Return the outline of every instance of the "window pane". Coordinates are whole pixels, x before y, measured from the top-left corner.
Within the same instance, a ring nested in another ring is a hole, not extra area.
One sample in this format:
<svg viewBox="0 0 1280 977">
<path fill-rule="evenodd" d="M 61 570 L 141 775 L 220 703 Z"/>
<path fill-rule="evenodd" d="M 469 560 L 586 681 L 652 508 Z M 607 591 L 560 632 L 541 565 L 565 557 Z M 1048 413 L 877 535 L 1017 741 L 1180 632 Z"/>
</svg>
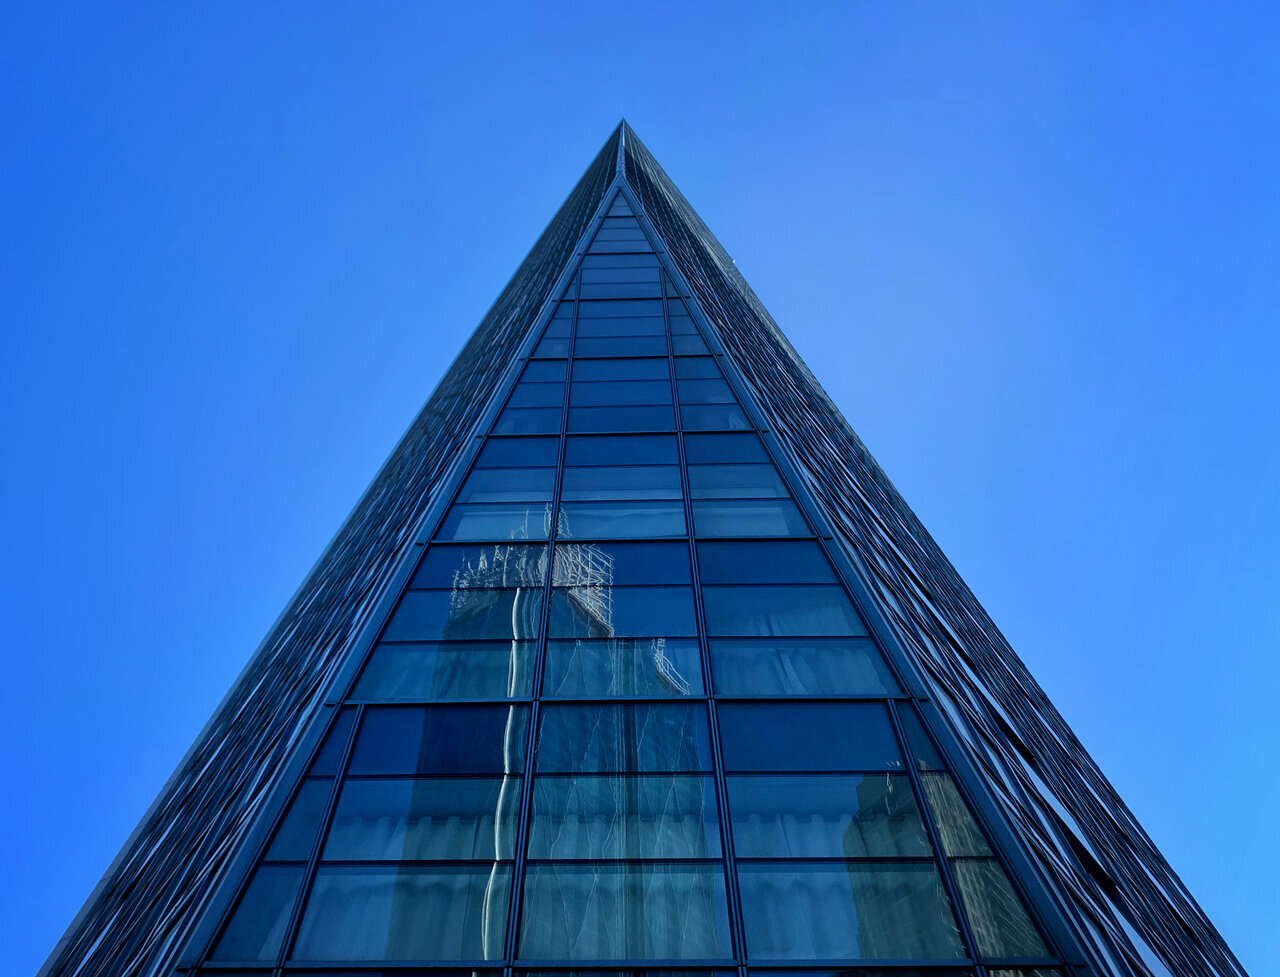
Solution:
<svg viewBox="0 0 1280 977">
<path fill-rule="evenodd" d="M 557 459 L 559 439 L 554 437 L 512 438 L 498 438 L 490 437 L 486 441 L 475 464 L 476 468 L 537 467 L 555 466 Z"/>
<path fill-rule="evenodd" d="M 865 695 L 896 694 L 899 690 L 874 643 L 868 638 L 843 639 L 760 639 L 714 640 L 710 642 L 710 654 L 715 687 L 718 694 L 742 696 Z"/>
<path fill-rule="evenodd" d="M 701 694 L 703 690 L 697 641 L 671 638 L 548 641 L 543 681 L 543 695 L 550 697 L 674 696 Z"/>
<path fill-rule="evenodd" d="M 696 431 L 748 431 L 755 427 L 740 406 L 728 404 L 692 406 L 686 405 L 681 408 L 682 424 L 685 430 Z"/>
<path fill-rule="evenodd" d="M 553 492 L 555 468 L 521 468 L 513 469 L 483 468 L 474 470 L 467 478 L 457 498 L 459 503 L 475 503 L 521 501 L 550 501 Z"/>
<path fill-rule="evenodd" d="M 409 960 L 498 959 L 504 955 L 507 908 L 510 899 L 511 867 L 505 864 L 481 865 L 443 865 L 416 866 L 320 866 L 299 930 L 294 960 Z"/>
<path fill-rule="evenodd" d="M 586 301 L 580 303 L 580 317 L 654 316 L 660 317 L 664 314 L 661 299 L 650 300 Z"/>
<path fill-rule="evenodd" d="M 789 493 L 780 475 L 771 464 L 750 464 L 746 465 L 690 465 L 689 472 L 691 494 L 694 499 L 731 498 L 787 498 Z"/>
<path fill-rule="evenodd" d="M 950 863 L 981 955 L 988 957 L 1049 957 L 1049 952 L 1002 868 L 994 859 L 955 859 Z"/>
<path fill-rule="evenodd" d="M 705 536 L 802 536 L 810 534 L 807 525 L 794 503 L 786 500 L 727 500 L 694 502 L 693 507 L 694 522 L 697 534 Z"/>
<path fill-rule="evenodd" d="M 549 636 L 585 638 L 684 636 L 696 636 L 696 629 L 692 587 L 652 587 L 630 588 L 606 587 L 558 588 L 552 591 L 549 630 Z"/>
<path fill-rule="evenodd" d="M 679 503 L 649 502 L 619 502 L 615 503 L 566 503 L 561 505 L 558 532 L 560 538 L 620 538 L 678 536 L 685 533 L 684 509 Z"/>
<path fill-rule="evenodd" d="M 629 255 L 588 255 L 584 257 L 581 267 L 585 270 L 591 268 L 638 267 L 646 267 L 657 269 L 659 265 L 656 255 L 652 254 L 633 254 Z"/>
<path fill-rule="evenodd" d="M 708 633 L 712 635 L 771 636 L 866 636 L 866 630 L 841 587 L 811 586 L 703 587 L 703 595 Z"/>
<path fill-rule="evenodd" d="M 548 324 L 542 335 L 542 339 L 560 339 L 567 338 L 570 334 L 572 323 L 572 301 L 563 302 L 556 315 Z M 572 290 L 565 293 L 572 298 Z"/>
<path fill-rule="evenodd" d="M 664 542 L 624 542 L 591 544 L 563 544 L 557 547 L 553 579 L 554 586 L 614 585 L 628 586 L 687 583 L 691 581 L 687 544 Z"/>
<path fill-rule="evenodd" d="M 667 381 L 669 391 L 669 370 L 668 361 L 664 358 L 638 358 L 630 359 L 610 360 L 606 359 L 575 362 L 573 373 L 574 382 L 590 382 L 648 380 L 662 380 Z"/>
<path fill-rule="evenodd" d="M 563 404 L 564 386 L 563 382 L 549 383 L 533 383 L 523 382 L 516 385 L 507 403 L 508 408 L 542 408 L 553 407 L 558 408 Z"/>
<path fill-rule="evenodd" d="M 527 706 L 478 706 L 372 707 L 366 710 L 350 763 L 348 774 L 518 774 L 523 772 L 529 711 Z"/>
<path fill-rule="evenodd" d="M 516 825 L 520 813 L 521 776 L 490 778 L 348 779 L 344 784 L 322 857 L 330 861 L 465 860 L 510 859 L 514 857 Z"/>
<path fill-rule="evenodd" d="M 669 703 L 571 705 L 550 704 L 543 708 L 535 760 L 539 773 L 598 773 L 711 771 L 710 745 L 705 707 L 701 704 Z"/>
<path fill-rule="evenodd" d="M 304 866 L 263 865 L 258 868 L 211 954 L 212 960 L 274 960 L 278 954 L 302 880 Z"/>
<path fill-rule="evenodd" d="M 545 539 L 549 528 L 551 503 L 453 505 L 435 537 L 440 540 L 478 540 L 485 539 L 500 540 Z"/>
<path fill-rule="evenodd" d="M 409 591 L 404 595 L 383 636 L 385 641 L 486 640 L 537 639 L 541 615 L 542 590 L 533 588 L 502 590 Z"/>
<path fill-rule="evenodd" d="M 675 437 L 671 435 L 658 435 L 577 437 L 571 436 L 567 439 L 565 466 L 642 465 L 678 465 L 678 456 Z"/>
<path fill-rule="evenodd" d="M 526 365 L 521 378 L 522 382 L 552 382 L 563 381 L 566 376 L 566 361 L 545 361 L 531 362 Z"/>
<path fill-rule="evenodd" d="M 739 771 L 873 771 L 902 770 L 902 760 L 885 706 L 875 703 L 731 704 L 720 705 L 718 712 L 725 769 Z"/>
<path fill-rule="evenodd" d="M 845 858 L 930 856 L 932 852 L 907 776 L 900 774 L 878 774 L 866 776 L 729 776 L 727 782 L 735 850 L 739 857 Z"/>
<path fill-rule="evenodd" d="M 353 698 L 361 700 L 405 700 L 507 698 L 529 697 L 532 689 L 533 642 L 514 641 L 482 643 L 408 644 L 382 643 L 375 649 L 353 693 Z"/>
<path fill-rule="evenodd" d="M 479 588 L 540 586 L 545 582 L 548 547 L 494 544 L 481 546 L 430 546 L 410 585 L 414 589 L 440 588 Z"/>
<path fill-rule="evenodd" d="M 676 333 L 683 330 L 693 331 L 692 319 L 682 318 L 672 318 L 671 325 L 673 334 L 672 339 L 673 352 L 677 355 L 684 354 L 704 355 L 710 353 L 706 343 L 697 335 L 681 335 Z"/>
<path fill-rule="evenodd" d="M 945 773 L 927 772 L 920 774 L 926 800 L 935 821 L 944 853 L 950 856 L 991 856 L 992 851 L 950 775 Z"/>
<path fill-rule="evenodd" d="M 726 381 L 719 379 L 688 379 L 678 381 L 679 398 L 682 404 L 736 404 L 737 400 Z"/>
<path fill-rule="evenodd" d="M 689 464 L 758 463 L 766 463 L 770 460 L 759 439 L 755 434 L 695 434 L 684 438 Z"/>
<path fill-rule="evenodd" d="M 721 852 L 714 784 L 709 776 L 659 774 L 618 776 L 540 776 L 535 779 L 528 851 L 529 859 L 667 859 L 718 858 Z"/>
<path fill-rule="evenodd" d="M 504 410 L 494 425 L 492 433 L 502 435 L 559 433 L 560 428 L 561 408 L 537 408 L 509 407 Z"/>
<path fill-rule="evenodd" d="M 738 863 L 738 872 L 748 952 L 755 959 L 821 959 L 844 958 L 879 959 L 957 959 L 966 956 L 951 909 L 933 863 L 890 862 L 808 863 Z"/>
<path fill-rule="evenodd" d="M 326 734 L 321 748 L 312 762 L 309 772 L 312 776 L 337 774 L 346 750 L 355 719 L 356 709 L 350 705 L 343 708 Z"/>
<path fill-rule="evenodd" d="M 705 583 L 836 583 L 836 576 L 817 542 L 778 541 L 774 542 L 698 542 L 697 548 L 701 579 Z"/>
<path fill-rule="evenodd" d="M 566 501 L 596 500 L 679 499 L 682 495 L 679 468 L 675 466 L 647 466 L 643 467 L 613 467 L 569 468 L 564 471 L 561 498 Z"/>
<path fill-rule="evenodd" d="M 577 340 L 575 346 L 575 355 L 584 357 L 645 356 L 660 356 L 666 354 L 666 340 L 662 335 L 645 336 L 584 337 Z"/>
<path fill-rule="evenodd" d="M 566 358 L 569 353 L 569 343 L 567 339 L 547 337 L 540 340 L 531 355 L 535 358 Z"/>
<path fill-rule="evenodd" d="M 617 283 L 583 283 L 580 296 L 584 299 L 635 298 L 655 298 L 661 295 L 660 284 L 656 279 L 655 272 L 655 280 Z"/>
<path fill-rule="evenodd" d="M 946 770 L 945 766 L 914 710 L 908 706 L 899 708 L 899 718 L 902 725 L 906 741 L 909 745 L 918 769 L 922 771 L 937 770 Z"/>
<path fill-rule="evenodd" d="M 674 429 L 674 416 L 670 405 L 662 406 L 598 407 L 572 408 L 569 413 L 568 430 L 575 433 L 643 431 L 662 431 Z"/>
<path fill-rule="evenodd" d="M 579 320 L 577 331 L 578 344 L 575 348 L 576 355 L 582 355 L 581 344 L 583 340 L 607 337 L 654 337 L 662 340 L 665 334 L 663 319 L 659 316 L 651 318 L 644 317 L 622 318 L 604 318 Z"/>
<path fill-rule="evenodd" d="M 264 857 L 269 860 L 284 861 L 308 861 L 316 841 L 332 787 L 332 780 L 328 778 L 311 778 L 303 782 L 292 802 L 288 811 Z"/>
<path fill-rule="evenodd" d="M 651 380 L 584 382 L 575 378 L 571 388 L 571 407 L 590 406 L 658 405 L 671 403 L 671 389 L 669 380 Z"/>
<path fill-rule="evenodd" d="M 582 272 L 583 285 L 603 283 L 642 283 L 657 286 L 659 282 L 659 269 L 655 266 L 632 268 L 600 268 L 584 266 Z"/>
<path fill-rule="evenodd" d="M 635 865 L 612 863 L 529 864 L 527 872 L 521 919 L 519 955 L 524 958 L 592 960 L 643 959 L 701 959 L 729 957 L 731 949 L 723 874 L 720 864 L 654 863 Z"/>
<path fill-rule="evenodd" d="M 677 378 L 684 379 L 713 378 L 717 379 L 721 378 L 721 373 L 713 357 L 683 357 L 675 361 L 675 369 Z"/>
</svg>

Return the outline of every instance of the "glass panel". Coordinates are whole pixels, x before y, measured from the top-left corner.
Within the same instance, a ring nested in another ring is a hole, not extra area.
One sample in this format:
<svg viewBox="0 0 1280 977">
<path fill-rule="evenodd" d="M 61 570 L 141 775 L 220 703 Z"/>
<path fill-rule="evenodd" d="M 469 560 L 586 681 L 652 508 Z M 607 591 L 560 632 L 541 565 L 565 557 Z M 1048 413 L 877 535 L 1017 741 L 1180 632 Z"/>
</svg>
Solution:
<svg viewBox="0 0 1280 977">
<path fill-rule="evenodd" d="M 710 743 L 705 708 L 702 704 L 669 703 L 603 704 L 548 704 L 542 713 L 535 759 L 538 772 L 588 773 L 696 771 L 711 771 Z"/>
<path fill-rule="evenodd" d="M 918 769 L 922 771 L 946 769 L 941 759 L 915 711 L 909 707 L 901 707 L 898 712 L 906 740 L 914 757 Z"/>
<path fill-rule="evenodd" d="M 567 429 L 573 433 L 644 431 L 662 431 L 674 429 L 674 417 L 671 406 L 593 407 L 570 408 Z"/>
<path fill-rule="evenodd" d="M 755 427 L 740 406 L 727 404 L 693 406 L 685 405 L 681 409 L 682 428 L 692 431 L 748 431 Z"/>
<path fill-rule="evenodd" d="M 778 541 L 774 542 L 698 542 L 697 549 L 701 580 L 706 583 L 836 583 L 836 576 L 817 542 Z"/>
<path fill-rule="evenodd" d="M 322 747 L 313 761 L 309 772 L 312 776 L 337 774 L 349 741 L 351 731 L 354 724 L 356 709 L 349 706 L 343 708 L 327 734 Z"/>
<path fill-rule="evenodd" d="M 563 544 L 557 547 L 553 579 L 554 586 L 615 585 L 628 586 L 687 583 L 691 581 L 687 544 L 662 542 L 624 542 L 593 544 Z"/>
<path fill-rule="evenodd" d="M 771 464 L 753 464 L 749 465 L 698 465 L 689 467 L 690 490 L 693 498 L 787 498 L 789 493 L 780 475 Z"/>
<path fill-rule="evenodd" d="M 633 588 L 601 586 L 591 587 L 556 588 L 551 595 L 549 635 L 555 637 L 595 638 L 624 637 L 695 636 L 696 628 L 692 587 L 649 587 Z"/>
<path fill-rule="evenodd" d="M 719 379 L 683 379 L 678 381 L 678 393 L 681 404 L 736 404 L 737 400 L 726 381 Z"/>
<path fill-rule="evenodd" d="M 780 704 L 721 704 L 718 714 L 725 769 L 737 771 L 869 771 L 902 770 L 903 763 L 885 705 L 877 703 L 829 703 L 815 702 L 802 705 Z"/>
<path fill-rule="evenodd" d="M 522 382 L 554 382 L 563 381 L 566 376 L 566 361 L 547 361 L 531 362 L 526 365 L 521 378 Z"/>
<path fill-rule="evenodd" d="M 866 636 L 866 630 L 842 588 L 834 586 L 786 586 L 729 587 L 709 586 L 702 588 L 708 634 L 718 636 Z"/>
<path fill-rule="evenodd" d="M 675 466 L 651 466 L 647 467 L 619 467 L 569 468 L 564 471 L 561 498 L 566 501 L 599 499 L 604 500 L 677 499 L 682 497 L 679 468 Z"/>
<path fill-rule="evenodd" d="M 657 356 L 666 354 L 666 341 L 664 336 L 615 336 L 613 337 L 588 337 L 577 340 L 575 347 L 575 355 L 586 357 L 649 356 Z"/>
<path fill-rule="evenodd" d="M 511 869 L 507 864 L 477 865 L 320 866 L 299 930 L 294 960 L 415 960 L 500 959 L 504 954 L 507 909 L 510 897 Z"/>
<path fill-rule="evenodd" d="M 373 707 L 366 710 L 349 767 L 348 774 L 506 774 L 523 772 L 528 725 L 528 706 L 483 706 Z"/>
<path fill-rule="evenodd" d="M 634 254 L 630 255 L 589 255 L 584 257 L 581 266 L 585 273 L 587 268 L 646 267 L 656 269 L 659 265 L 656 255 L 652 254 Z"/>
<path fill-rule="evenodd" d="M 665 774 L 617 776 L 540 776 L 535 780 L 528 852 L 529 859 L 667 859 L 718 858 L 721 852 L 714 784 L 710 777 Z"/>
<path fill-rule="evenodd" d="M 661 295 L 660 283 L 656 279 L 656 273 L 653 280 L 612 283 L 584 283 L 581 288 L 581 298 L 586 299 L 637 298 L 655 298 Z"/>
<path fill-rule="evenodd" d="M 759 439 L 755 434 L 696 434 L 685 437 L 686 452 L 689 464 L 762 463 L 766 463 L 770 460 Z"/>
<path fill-rule="evenodd" d="M 992 852 L 983 834 L 949 774 L 927 772 L 921 774 L 921 781 L 927 803 L 935 821 L 944 853 L 950 856 L 991 856 Z"/>
<path fill-rule="evenodd" d="M 383 636 L 384 641 L 489 640 L 536 639 L 541 618 L 542 594 L 541 589 L 524 588 L 501 590 L 408 591 L 403 597 Z"/>
<path fill-rule="evenodd" d="M 515 387 L 507 403 L 508 408 L 559 408 L 563 405 L 564 387 L 563 382 L 551 383 L 535 383 L 521 382 Z"/>
<path fill-rule="evenodd" d="M 650 502 L 618 502 L 614 503 L 566 503 L 561 506 L 558 533 L 561 538 L 621 538 L 677 536 L 685 534 L 684 508 L 678 503 Z"/>
<path fill-rule="evenodd" d="M 540 587 L 545 581 L 547 556 L 547 546 L 495 545 L 481 546 L 433 546 L 429 548 L 410 585 L 413 589 L 446 588 Z"/>
<path fill-rule="evenodd" d="M 962 901 L 981 955 L 985 957 L 1024 958 L 1045 957 L 1051 955 L 1000 865 L 993 859 L 954 859 L 951 864 Z"/>
<path fill-rule="evenodd" d="M 356 700 L 403 700 L 513 698 L 530 697 L 532 689 L 533 642 L 513 641 L 485 643 L 408 644 L 382 643 L 375 649 L 353 693 Z"/>
<path fill-rule="evenodd" d="M 716 959 L 732 955 L 722 867 L 718 864 L 656 863 L 633 865 L 613 863 L 530 864 L 527 872 L 521 919 L 519 955 L 526 959 L 614 960 L 621 959 Z"/>
<path fill-rule="evenodd" d="M 456 505 L 450 510 L 437 534 L 438 540 L 523 539 L 546 539 L 550 521 L 551 503 Z"/>
<path fill-rule="evenodd" d="M 276 861 L 308 861 L 316 841 L 332 787 L 332 780 L 328 778 L 310 778 L 303 783 L 295 796 L 285 817 L 264 857 Z"/>
<path fill-rule="evenodd" d="M 900 690 L 870 638 L 831 639 L 804 639 L 714 640 L 709 643 L 715 690 L 722 695 L 753 696 L 786 695 L 892 695 Z"/>
<path fill-rule="evenodd" d="M 693 514 L 696 533 L 705 536 L 809 536 L 809 529 L 794 503 L 784 500 L 761 499 L 757 500 L 735 500 L 701 501 L 693 503 Z"/>
<path fill-rule="evenodd" d="M 557 461 L 559 438 L 553 437 L 511 438 L 491 437 L 486 440 L 475 464 L 477 468 L 534 467 L 554 466 Z"/>
<path fill-rule="evenodd" d="M 585 301 L 580 304 L 579 317 L 605 317 L 632 316 L 661 317 L 663 313 L 662 301 L 654 300 Z"/>
<path fill-rule="evenodd" d="M 500 435 L 558 433 L 560 429 L 561 408 L 523 408 L 509 407 L 504 409 L 494 426 L 492 433 Z"/>
<path fill-rule="evenodd" d="M 678 465 L 678 455 L 675 436 L 659 434 L 653 435 L 619 436 L 571 436 L 567 438 L 566 445 L 565 466 Z"/>
<path fill-rule="evenodd" d="M 471 471 L 457 497 L 459 503 L 507 502 L 516 501 L 550 501 L 553 492 L 555 472 L 553 468 L 524 468 L 510 469 L 487 468 Z"/>
<path fill-rule="evenodd" d="M 653 381 L 662 380 L 667 381 L 667 388 L 669 393 L 669 366 L 666 358 L 637 358 L 633 359 L 610 360 L 606 359 L 575 362 L 573 374 L 574 382 L 636 381 L 644 380 Z"/>
<path fill-rule="evenodd" d="M 513 859 L 516 829 L 520 809 L 521 777 L 462 779 L 348 779 L 344 785 L 322 856 L 325 860 L 364 861 Z"/>
<path fill-rule="evenodd" d="M 577 329 L 578 344 L 574 351 L 581 355 L 581 344 L 584 339 L 595 339 L 603 337 L 629 337 L 634 336 L 662 338 L 666 332 L 662 318 L 660 317 L 606 318 L 580 320 Z"/>
<path fill-rule="evenodd" d="M 705 342 L 697 335 L 686 335 L 676 334 L 684 330 L 693 331 L 692 320 L 672 318 L 671 323 L 673 352 L 677 355 L 685 354 L 702 355 L 708 354 L 709 350 Z"/>
<path fill-rule="evenodd" d="M 678 696 L 703 693 L 697 641 L 660 638 L 559 641 L 548 642 L 542 695 L 556 697 L 648 696 Z"/>
<path fill-rule="evenodd" d="M 901 774 L 878 774 L 863 776 L 728 776 L 727 784 L 735 851 L 739 857 L 845 858 L 930 856 L 932 852 L 907 776 Z"/>
<path fill-rule="evenodd" d="M 649 283 L 658 284 L 660 279 L 659 269 L 655 264 L 642 267 L 612 267 L 588 266 L 584 264 L 582 271 L 582 280 L 584 285 L 598 283 Z"/>
<path fill-rule="evenodd" d="M 262 865 L 258 868 L 210 956 L 212 960 L 229 961 L 274 960 L 278 954 L 301 883 L 304 870 L 303 866 Z"/>
<path fill-rule="evenodd" d="M 738 873 L 748 954 L 755 959 L 958 959 L 966 956 L 951 909 L 933 863 L 890 862 L 806 863 L 738 863 Z"/>
<path fill-rule="evenodd" d="M 561 338 L 552 338 L 548 337 L 541 340 L 535 348 L 532 354 L 533 358 L 564 358 L 568 356 L 569 350 L 569 343 L 567 339 Z"/>
<path fill-rule="evenodd" d="M 600 382 L 583 382 L 575 378 L 571 388 L 570 406 L 593 406 L 658 405 L 671 403 L 671 389 L 669 380 L 604 381 Z"/>
<path fill-rule="evenodd" d="M 685 357 L 675 361 L 675 369 L 676 377 L 680 379 L 721 378 L 721 373 L 713 357 Z"/>
</svg>

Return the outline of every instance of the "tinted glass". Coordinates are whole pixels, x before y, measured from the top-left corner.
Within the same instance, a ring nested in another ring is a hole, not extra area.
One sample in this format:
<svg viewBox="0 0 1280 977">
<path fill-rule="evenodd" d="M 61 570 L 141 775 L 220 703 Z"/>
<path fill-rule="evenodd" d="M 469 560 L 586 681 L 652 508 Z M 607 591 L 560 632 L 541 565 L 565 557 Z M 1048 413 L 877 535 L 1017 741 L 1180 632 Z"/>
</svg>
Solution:
<svg viewBox="0 0 1280 977">
<path fill-rule="evenodd" d="M 558 532 L 559 538 L 631 538 L 677 536 L 685 534 L 684 508 L 678 503 L 650 502 L 585 503 L 564 503 L 560 509 Z"/>
<path fill-rule="evenodd" d="M 697 642 L 691 639 L 657 637 L 633 639 L 612 638 L 599 640 L 553 640 L 548 642 L 544 670 L 542 695 L 552 697 L 676 696 L 701 694 L 703 690 Z"/>
<path fill-rule="evenodd" d="M 332 788 L 332 780 L 328 778 L 310 778 L 301 785 L 265 856 L 268 859 L 282 861 L 305 861 L 309 859 L 318 834 Z"/>
<path fill-rule="evenodd" d="M 407 591 L 382 636 L 385 641 L 491 640 L 536 639 L 541 616 L 542 594 L 539 589 L 524 588 L 512 590 Z"/>
<path fill-rule="evenodd" d="M 681 407 L 682 424 L 685 430 L 692 431 L 748 431 L 755 427 L 742 409 L 736 405 L 724 404 L 700 405 L 695 406 L 687 404 Z"/>
<path fill-rule="evenodd" d="M 438 540 L 510 540 L 546 538 L 550 520 L 550 503 L 513 503 L 509 504 L 453 505 L 436 535 Z"/>
<path fill-rule="evenodd" d="M 570 402 L 572 407 L 626 405 L 655 405 L 671 403 L 671 388 L 668 380 L 647 380 L 588 382 L 575 380 L 571 388 Z"/>
<path fill-rule="evenodd" d="M 511 435 L 556 433 L 560 430 L 561 408 L 506 407 L 493 426 L 493 433 Z"/>
<path fill-rule="evenodd" d="M 644 467 L 618 467 L 570 468 L 564 471 L 561 496 L 564 501 L 603 500 L 675 499 L 681 498 L 680 472 L 677 466 L 648 466 Z"/>
<path fill-rule="evenodd" d="M 556 588 L 551 594 L 549 635 L 557 638 L 651 637 L 696 635 L 693 593 L 691 587 L 589 587 Z"/>
<path fill-rule="evenodd" d="M 633 543 L 565 544 L 557 547 L 553 581 L 555 586 L 608 585 L 632 586 L 688 583 L 691 579 L 687 543 L 637 542 Z"/>
<path fill-rule="evenodd" d="M 738 500 L 698 501 L 693 504 L 694 529 L 699 535 L 727 537 L 740 536 L 798 536 L 809 535 L 808 527 L 795 504 L 787 500 L 754 499 Z"/>
<path fill-rule="evenodd" d="M 703 465 L 689 466 L 690 493 L 694 499 L 728 498 L 786 498 L 789 494 L 781 477 L 771 464 L 756 464 L 752 465 Z"/>
<path fill-rule="evenodd" d="M 247 961 L 260 960 L 274 960 L 279 950 L 302 880 L 303 866 L 279 866 L 265 865 L 258 868 L 211 954 L 213 960 Z"/>
<path fill-rule="evenodd" d="M 667 388 L 669 393 L 669 368 L 667 359 L 652 359 L 639 358 L 616 360 L 590 360 L 574 363 L 573 382 L 643 381 L 667 381 Z"/>
<path fill-rule="evenodd" d="M 647 436 L 597 437 L 570 437 L 566 439 L 565 466 L 646 465 L 678 465 L 678 454 L 674 435 L 660 435 Z"/>
<path fill-rule="evenodd" d="M 701 579 L 705 583 L 836 583 L 836 577 L 817 542 L 780 542 L 699 542 L 697 548 Z"/>
<path fill-rule="evenodd" d="M 476 462 L 476 467 L 531 467 L 552 466 L 556 465 L 559 443 L 558 438 L 550 437 L 522 438 L 498 438 L 490 437 L 485 442 Z"/>
<path fill-rule="evenodd" d="M 705 707 L 700 704 L 548 704 L 542 711 L 534 768 L 542 773 L 710 772 L 710 744 Z"/>
<path fill-rule="evenodd" d="M 613 432 L 637 432 L 674 430 L 674 417 L 671 406 L 630 406 L 626 407 L 576 407 L 569 410 L 568 429 L 572 433 Z"/>
<path fill-rule="evenodd" d="M 719 639 L 710 641 L 710 655 L 716 691 L 720 694 L 742 696 L 868 695 L 897 694 L 898 686 L 870 638 L 841 639 Z"/>
<path fill-rule="evenodd" d="M 366 709 L 348 771 L 352 774 L 498 774 L 523 772 L 528 725 L 528 708 L 524 706 L 432 706 L 428 707 L 387 707 Z"/>
<path fill-rule="evenodd" d="M 352 697 L 359 700 L 404 701 L 447 699 L 520 698 L 531 695 L 534 641 L 506 642 L 461 642 L 414 644 L 381 643 L 375 650 L 361 676 Z"/>
<path fill-rule="evenodd" d="M 757 436 L 753 434 L 698 434 L 685 437 L 686 454 L 690 464 L 760 463 L 768 462 L 769 458 Z"/>
<path fill-rule="evenodd" d="M 734 587 L 710 586 L 702 588 L 708 633 L 712 635 L 775 636 L 864 636 L 866 631 L 842 588 L 834 586 L 781 586 Z"/>
<path fill-rule="evenodd" d="M 801 705 L 724 703 L 718 710 L 722 747 L 727 771 L 881 771 L 902 769 L 901 757 L 886 708 L 878 703 L 830 703 L 814 702 Z"/>
<path fill-rule="evenodd" d="M 547 547 L 494 544 L 485 546 L 431 546 L 410 583 L 411 588 L 538 587 L 546 580 Z"/>
<path fill-rule="evenodd" d="M 468 477 L 458 495 L 457 501 L 463 503 L 507 502 L 512 501 L 550 501 L 554 486 L 555 468 L 524 468 L 510 469 L 488 468 L 474 470 Z"/>
</svg>

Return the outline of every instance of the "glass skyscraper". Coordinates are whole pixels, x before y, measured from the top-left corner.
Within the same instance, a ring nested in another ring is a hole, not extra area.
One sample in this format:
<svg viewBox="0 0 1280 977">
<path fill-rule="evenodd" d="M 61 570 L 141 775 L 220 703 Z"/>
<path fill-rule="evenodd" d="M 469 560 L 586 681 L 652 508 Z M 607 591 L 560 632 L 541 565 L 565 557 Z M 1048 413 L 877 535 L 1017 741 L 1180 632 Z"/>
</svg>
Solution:
<svg viewBox="0 0 1280 977">
<path fill-rule="evenodd" d="M 255 977 L 473 973 L 492 977 L 843 974 L 871 977 L 1046 977 L 1244 974 L 1234 957 L 674 185 L 624 123 L 609 140 L 491 310 L 51 956 L 44 974 Z"/>
</svg>

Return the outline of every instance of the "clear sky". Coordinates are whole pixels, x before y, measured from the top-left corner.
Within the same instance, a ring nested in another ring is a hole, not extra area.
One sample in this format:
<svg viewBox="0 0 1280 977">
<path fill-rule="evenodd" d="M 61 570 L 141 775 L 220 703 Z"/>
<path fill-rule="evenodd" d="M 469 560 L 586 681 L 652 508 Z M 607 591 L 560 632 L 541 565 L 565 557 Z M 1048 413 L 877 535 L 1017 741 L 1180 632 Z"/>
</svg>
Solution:
<svg viewBox="0 0 1280 977">
<path fill-rule="evenodd" d="M 47 952 L 459 348 L 610 131 L 625 115 L 701 214 L 1253 974 L 1279 960 L 1276 611 L 1280 605 L 1280 38 L 1274 4 L 1161 3 L 547 4 L 447 12 L 441 4 L 11 5 L 0 33 L 0 396 L 6 550 L 0 585 L 8 673 L 1 687 L 0 942 L 15 974 L 32 972 Z"/>
</svg>

